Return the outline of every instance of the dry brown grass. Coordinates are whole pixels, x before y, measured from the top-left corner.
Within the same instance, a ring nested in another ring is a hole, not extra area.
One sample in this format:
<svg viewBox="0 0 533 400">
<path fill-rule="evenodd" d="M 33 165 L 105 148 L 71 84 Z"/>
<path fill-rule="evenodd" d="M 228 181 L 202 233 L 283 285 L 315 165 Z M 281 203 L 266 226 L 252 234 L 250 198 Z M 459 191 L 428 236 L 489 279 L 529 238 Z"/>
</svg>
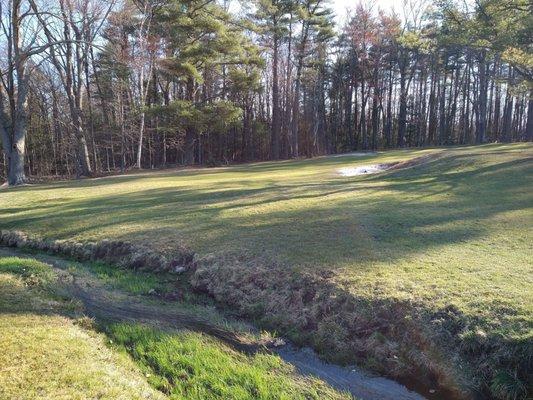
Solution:
<svg viewBox="0 0 533 400">
<path fill-rule="evenodd" d="M 176 256 L 171 259 L 144 246 L 133 244 L 126 241 L 104 240 L 97 242 L 82 243 L 82 242 L 59 240 L 46 240 L 34 235 L 29 235 L 20 231 L 1 230 L 0 235 L 0 243 L 9 247 L 28 248 L 69 256 L 79 260 L 96 260 L 136 270 L 159 272 L 173 272 L 188 269 L 194 261 L 194 253 L 183 248 L 179 248 L 174 252 Z"/>
<path fill-rule="evenodd" d="M 258 265 L 235 259 L 223 260 L 210 259 L 200 262 L 191 282 L 196 289 L 210 294 L 218 301 L 226 304 L 233 310 L 237 310 L 244 316 L 253 318 L 266 327 L 286 334 L 298 344 L 311 345 L 330 360 L 342 364 L 359 363 L 393 378 L 412 382 L 416 376 L 419 384 L 428 388 L 438 387 L 442 391 L 454 391 L 454 397 L 460 397 L 463 377 L 454 374 L 449 361 L 442 357 L 431 339 L 430 332 L 420 329 L 422 322 L 419 315 L 413 312 L 413 305 L 398 302 L 370 304 L 339 288 L 332 273 L 324 272 L 316 274 L 296 272 L 277 266 Z"/>
<path fill-rule="evenodd" d="M 421 303 L 396 301 L 370 301 L 354 296 L 350 291 L 341 289 L 334 273 L 324 270 L 314 273 L 291 270 L 278 265 L 265 265 L 234 258 L 224 259 L 207 258 L 199 262 L 191 283 L 197 290 L 208 293 L 217 300 L 244 316 L 255 319 L 260 325 L 287 335 L 296 343 L 312 346 L 329 360 L 344 364 L 356 363 L 424 390 L 437 388 L 443 399 L 471 399 L 474 392 L 481 389 L 488 378 L 507 368 L 521 371 L 522 379 L 526 379 L 529 356 L 533 353 L 531 343 L 515 344 L 488 340 L 483 334 L 465 340 L 458 334 L 465 329 L 465 319 L 457 308 L 450 306 L 436 312 L 427 310 Z"/>
</svg>

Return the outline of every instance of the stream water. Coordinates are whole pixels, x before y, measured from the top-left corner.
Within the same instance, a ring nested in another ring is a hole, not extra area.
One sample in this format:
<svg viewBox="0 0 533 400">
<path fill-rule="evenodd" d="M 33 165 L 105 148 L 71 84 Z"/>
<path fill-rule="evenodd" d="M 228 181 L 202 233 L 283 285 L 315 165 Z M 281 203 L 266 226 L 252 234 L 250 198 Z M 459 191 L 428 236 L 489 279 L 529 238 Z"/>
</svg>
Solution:
<svg viewBox="0 0 533 400">
<path fill-rule="evenodd" d="M 325 381 L 333 387 L 339 390 L 351 393 L 357 400 L 425 400 L 425 398 L 419 394 L 408 389 L 404 386 L 397 382 L 389 379 L 377 376 L 373 376 L 356 367 L 343 367 L 322 361 L 312 349 L 308 348 L 304 348 L 300 349 L 290 344 L 288 344 L 274 350 L 283 360 L 295 366 L 299 373 L 303 375 L 309 375 L 317 377 Z"/>
</svg>

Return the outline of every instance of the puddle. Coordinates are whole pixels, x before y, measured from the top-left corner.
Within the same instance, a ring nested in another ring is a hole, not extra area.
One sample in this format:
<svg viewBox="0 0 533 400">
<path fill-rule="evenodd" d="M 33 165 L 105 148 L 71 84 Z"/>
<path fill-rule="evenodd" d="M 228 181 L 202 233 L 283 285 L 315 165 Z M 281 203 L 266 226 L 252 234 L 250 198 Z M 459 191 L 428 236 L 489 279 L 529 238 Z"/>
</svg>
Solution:
<svg viewBox="0 0 533 400">
<path fill-rule="evenodd" d="M 354 152 L 339 154 L 329 156 L 334 158 L 341 157 L 347 157 L 351 156 L 362 157 L 366 156 L 377 155 L 378 153 L 373 151 L 370 151 L 366 152 Z"/>
</svg>

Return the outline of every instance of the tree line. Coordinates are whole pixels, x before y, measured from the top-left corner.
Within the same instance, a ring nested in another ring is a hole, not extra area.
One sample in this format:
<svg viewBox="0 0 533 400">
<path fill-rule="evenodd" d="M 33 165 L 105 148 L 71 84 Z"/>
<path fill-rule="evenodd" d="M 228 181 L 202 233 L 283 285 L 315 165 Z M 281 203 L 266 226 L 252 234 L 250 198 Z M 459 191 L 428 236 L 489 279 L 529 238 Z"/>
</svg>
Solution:
<svg viewBox="0 0 533 400">
<path fill-rule="evenodd" d="M 205 0 L 0 0 L 0 135 L 3 151 L 0 172 L 10 185 L 26 183 L 29 177 L 83 177 L 138 168 L 161 168 L 179 165 L 215 165 L 249 161 L 286 159 L 359 150 L 533 140 L 533 13 L 528 0 L 478 0 L 472 5 L 446 0 L 404 2 L 403 16 L 360 2 L 337 27 L 328 0 L 259 0 L 240 2 Z"/>
</svg>

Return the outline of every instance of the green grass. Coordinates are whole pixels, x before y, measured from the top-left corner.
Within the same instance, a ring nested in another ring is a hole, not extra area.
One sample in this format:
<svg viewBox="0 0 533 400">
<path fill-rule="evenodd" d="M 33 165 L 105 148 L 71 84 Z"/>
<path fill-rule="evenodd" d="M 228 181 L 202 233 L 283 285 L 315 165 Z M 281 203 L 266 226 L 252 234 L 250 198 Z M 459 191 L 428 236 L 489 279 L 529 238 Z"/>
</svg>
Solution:
<svg viewBox="0 0 533 400">
<path fill-rule="evenodd" d="M 145 377 L 129 358 L 108 348 L 106 338 L 92 330 L 83 328 L 75 318 L 68 317 L 74 311 L 71 301 L 53 295 L 55 275 L 49 266 L 32 259 L 0 256 L 0 398 L 7 400 L 62 399 L 161 399 L 166 398 L 150 386 Z"/>
<path fill-rule="evenodd" d="M 499 145 L 396 151 L 364 156 L 325 157 L 309 160 L 251 164 L 224 168 L 141 173 L 92 180 L 59 182 L 0 191 L 0 227 L 7 229 L 18 229 L 58 239 L 97 240 L 105 238 L 129 240 L 149 245 L 168 254 L 185 244 L 201 255 L 229 253 L 265 262 L 277 262 L 295 271 L 333 270 L 338 288 L 369 304 L 381 302 L 413 304 L 428 315 L 452 308 L 465 328 L 459 335 L 466 341 L 473 336 L 497 343 L 531 343 L 533 337 L 533 267 L 532 262 L 533 190 L 533 144 Z M 342 167 L 405 160 L 433 152 L 441 152 L 442 156 L 418 167 L 371 176 L 341 177 L 336 170 Z"/>
<path fill-rule="evenodd" d="M 505 322 L 499 329 L 510 335 L 526 335 L 531 319 L 533 296 L 526 283 L 532 284 L 531 252 L 533 147 L 529 143 L 444 149 L 444 157 L 416 168 L 375 176 L 344 178 L 336 174 L 337 169 L 346 166 L 408 159 L 434 150 L 395 151 L 363 157 L 328 157 L 311 160 L 245 165 L 228 168 L 157 172 L 90 180 L 53 183 L 0 191 L 0 224 L 2 228 L 20 229 L 53 238 L 95 240 L 104 238 L 127 239 L 148 244 L 169 254 L 178 244 L 185 244 L 200 253 L 234 252 L 278 261 L 296 268 L 328 268 L 341 272 L 345 285 L 362 297 L 415 299 L 435 308 L 453 304 L 464 312 L 497 322 L 503 317 Z M 513 313 L 501 313 L 510 308 Z"/>
<path fill-rule="evenodd" d="M 23 263 L 21 259 L 15 257 L 2 257 L 0 260 L 0 273 L 13 274 L 20 276 L 26 284 L 30 284 L 41 285 L 48 284 L 53 280 L 54 276 L 53 272 L 50 267 L 36 260 L 30 259 L 25 259 Z"/>
<path fill-rule="evenodd" d="M 277 357 L 260 353 L 253 356 L 242 355 L 222 345 L 217 341 L 203 335 L 186 332 L 170 334 L 137 325 L 120 324 L 107 327 L 108 334 L 120 348 L 125 350 L 142 365 L 152 385 L 173 399 L 204 400 L 221 399 L 257 400 L 298 399 L 304 400 L 319 399 L 346 399 L 350 398 L 332 390 L 318 380 L 295 378 L 293 369 Z"/>
<path fill-rule="evenodd" d="M 106 284 L 113 288 L 122 290 L 131 294 L 138 295 L 142 294 L 145 295 L 154 290 L 158 293 L 162 294 L 171 291 L 174 285 L 172 284 L 175 279 L 171 280 L 170 276 L 159 275 L 143 272 L 136 272 L 129 270 L 115 267 L 104 263 L 96 262 L 86 262 L 79 265 L 94 275 L 101 283 Z"/>
<path fill-rule="evenodd" d="M 0 368 L 0 398 L 5 400 L 54 399 L 202 399 L 347 399 L 351 398 L 332 389 L 321 381 L 298 376 L 292 368 L 276 356 L 259 353 L 253 356 L 240 354 L 221 342 L 200 333 L 188 331 L 163 331 L 133 323 L 100 325 L 106 336 L 95 331 L 92 323 L 81 317 L 79 305 L 71 299 L 60 295 L 62 291 L 57 273 L 48 265 L 31 258 L 0 257 Z M 144 294 L 144 288 L 129 271 L 110 272 L 105 265 L 68 262 L 69 272 L 79 277 L 90 273 L 94 283 L 134 294 Z M 212 308 L 201 310 L 197 305 L 196 311 L 205 315 L 213 312 Z M 153 287 L 160 278 L 152 277 L 146 284 Z M 134 284 L 125 284 L 126 277 L 132 278 Z"/>
</svg>

